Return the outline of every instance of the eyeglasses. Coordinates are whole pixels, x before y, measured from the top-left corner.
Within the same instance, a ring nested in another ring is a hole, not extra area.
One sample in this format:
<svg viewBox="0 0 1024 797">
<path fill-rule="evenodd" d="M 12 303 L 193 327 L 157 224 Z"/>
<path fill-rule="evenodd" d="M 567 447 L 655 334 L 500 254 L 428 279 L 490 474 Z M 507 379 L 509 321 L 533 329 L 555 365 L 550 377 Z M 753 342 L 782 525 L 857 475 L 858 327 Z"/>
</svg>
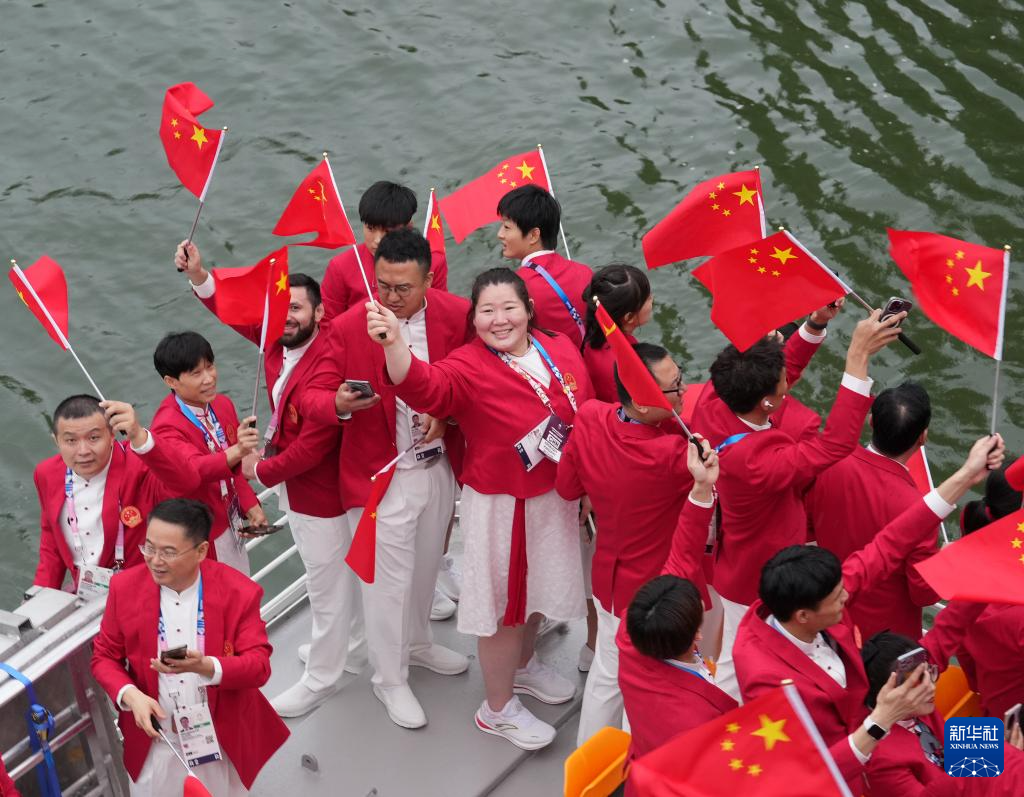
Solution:
<svg viewBox="0 0 1024 797">
<path fill-rule="evenodd" d="M 683 377 L 681 372 L 680 375 L 675 381 L 672 388 L 660 391 L 664 394 L 669 395 L 675 394 L 680 396 L 685 389 L 685 385 L 683 383 Z"/>
<path fill-rule="evenodd" d="M 400 297 L 405 298 L 411 293 L 413 286 L 409 284 L 403 284 L 392 286 L 378 281 L 377 286 L 380 294 L 387 294 L 394 293 Z"/>
<path fill-rule="evenodd" d="M 143 557 L 148 559 L 159 558 L 167 562 L 174 561 L 188 552 L 197 548 L 198 544 L 182 551 L 178 551 L 173 549 L 157 549 L 147 543 L 137 546 Z"/>
</svg>

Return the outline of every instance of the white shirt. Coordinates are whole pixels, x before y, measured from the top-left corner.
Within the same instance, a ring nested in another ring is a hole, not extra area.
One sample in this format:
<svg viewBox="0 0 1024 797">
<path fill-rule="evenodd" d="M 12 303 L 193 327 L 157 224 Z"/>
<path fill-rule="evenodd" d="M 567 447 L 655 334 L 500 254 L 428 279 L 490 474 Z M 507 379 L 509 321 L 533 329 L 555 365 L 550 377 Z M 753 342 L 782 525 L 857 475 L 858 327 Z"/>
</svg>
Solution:
<svg viewBox="0 0 1024 797">
<path fill-rule="evenodd" d="M 541 257 L 545 255 L 552 254 L 554 250 L 543 249 L 529 254 L 521 260 L 521 266 L 526 267 L 535 258 Z"/>
<path fill-rule="evenodd" d="M 678 659 L 670 659 L 665 661 L 671 665 L 680 668 L 684 668 L 700 677 L 707 682 L 711 684 L 716 684 L 715 678 L 707 667 L 702 659 L 698 658 L 698 662 L 690 662 Z"/>
<path fill-rule="evenodd" d="M 869 443 L 865 446 L 866 450 L 878 456 L 888 459 L 901 465 L 906 470 L 909 472 L 909 469 L 906 464 L 899 462 L 893 458 L 885 455 L 880 452 Z"/>
<path fill-rule="evenodd" d="M 545 388 L 550 387 L 551 377 L 551 373 L 540 354 L 538 349 L 531 343 L 526 353 L 521 356 L 510 355 L 511 359 L 520 367 L 538 381 Z"/>
<path fill-rule="evenodd" d="M 424 305 L 410 317 L 399 320 L 399 332 L 412 353 L 420 360 L 429 363 L 425 315 L 427 304 L 424 299 Z M 396 446 L 399 452 L 406 451 L 413 443 L 412 431 L 413 417 L 421 414 L 411 409 L 404 401 L 396 397 L 396 428 L 395 432 Z M 423 464 L 410 454 L 400 459 L 396 465 L 396 469 L 410 469 Z"/>
<path fill-rule="evenodd" d="M 66 504 L 62 507 L 59 518 L 60 527 L 73 559 L 76 568 L 80 568 L 84 565 L 98 565 L 104 545 L 104 534 L 102 515 L 105 487 L 110 466 L 110 459 L 107 464 L 99 473 L 87 480 L 72 471 L 72 491 L 78 523 L 80 551 L 77 545 L 68 517 Z"/>
<path fill-rule="evenodd" d="M 772 614 L 766 622 L 805 654 L 843 688 L 847 687 L 847 680 L 845 666 L 839 654 L 829 646 L 821 633 L 817 634 L 813 642 L 807 643 L 791 634 Z"/>
<path fill-rule="evenodd" d="M 284 348 L 282 368 L 280 373 L 272 388 L 271 393 L 274 407 L 278 406 L 289 377 L 303 356 L 308 350 L 317 336 L 319 329 L 315 328 L 313 333 L 306 343 L 296 348 Z"/>
</svg>

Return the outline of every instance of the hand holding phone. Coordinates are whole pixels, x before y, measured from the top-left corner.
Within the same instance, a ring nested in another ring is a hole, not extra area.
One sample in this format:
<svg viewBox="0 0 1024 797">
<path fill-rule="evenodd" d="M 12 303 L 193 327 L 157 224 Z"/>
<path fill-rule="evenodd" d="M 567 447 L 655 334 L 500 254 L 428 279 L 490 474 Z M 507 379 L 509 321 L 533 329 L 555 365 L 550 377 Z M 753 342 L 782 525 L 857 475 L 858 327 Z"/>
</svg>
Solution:
<svg viewBox="0 0 1024 797">
<path fill-rule="evenodd" d="M 370 398 L 375 395 L 374 391 L 370 383 L 365 380 L 358 380 L 346 379 L 345 384 L 354 392 L 359 393 L 362 398 Z"/>
<path fill-rule="evenodd" d="M 911 674 L 922 664 L 926 664 L 928 660 L 927 652 L 922 647 L 918 647 L 898 657 L 891 670 L 897 675 L 896 685 L 898 686 L 904 683 Z"/>
<path fill-rule="evenodd" d="M 182 660 L 186 658 L 187 654 L 187 645 L 183 645 L 176 647 L 161 651 L 160 656 L 161 663 L 165 663 L 169 660 Z"/>
<path fill-rule="evenodd" d="M 903 312 L 909 313 L 913 306 L 911 301 L 898 297 L 890 297 L 883 309 L 879 320 L 883 321 L 890 317 Z M 904 333 L 900 332 L 898 338 L 913 354 L 917 355 L 921 353 L 921 349 Z"/>
</svg>

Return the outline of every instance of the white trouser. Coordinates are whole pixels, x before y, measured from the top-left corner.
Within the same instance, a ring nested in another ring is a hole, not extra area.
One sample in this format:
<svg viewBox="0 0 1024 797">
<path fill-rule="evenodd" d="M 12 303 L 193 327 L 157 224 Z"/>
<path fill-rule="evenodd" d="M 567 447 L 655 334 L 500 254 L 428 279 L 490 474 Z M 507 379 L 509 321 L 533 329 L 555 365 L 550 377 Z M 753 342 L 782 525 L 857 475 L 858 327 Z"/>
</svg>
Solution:
<svg viewBox="0 0 1024 797">
<path fill-rule="evenodd" d="M 721 651 L 716 666 L 715 681 L 717 686 L 738 701 L 742 702 L 733 659 L 733 647 L 740 622 L 749 607 L 721 597 L 724 615 Z"/>
<path fill-rule="evenodd" d="M 247 551 L 244 546 L 244 541 L 228 528 L 214 541 L 217 560 L 222 563 L 230 566 L 248 576 L 251 575 L 250 565 Z"/>
<path fill-rule="evenodd" d="M 187 775 L 185 768 L 162 740 L 153 740 L 137 781 L 129 782 L 130 797 L 182 797 L 185 779 Z M 213 797 L 243 797 L 250 793 L 244 787 L 234 767 L 225 756 L 222 760 L 199 765 L 191 770 L 205 785 Z M 180 745 L 176 734 L 170 731 L 168 721 L 166 735 L 180 752 Z"/>
<path fill-rule="evenodd" d="M 375 579 L 373 584 L 361 583 L 366 635 L 370 661 L 374 671 L 372 683 L 386 687 L 406 684 L 410 650 L 430 648 L 432 641 L 429 618 L 444 541 L 454 505 L 455 480 L 445 454 L 443 460 L 431 466 L 397 470 L 377 510 Z M 352 529 L 356 528 L 364 510 L 350 509 L 348 516 Z"/>
<path fill-rule="evenodd" d="M 301 682 L 314 691 L 325 689 L 335 684 L 342 675 L 350 648 L 350 640 L 362 634 L 361 596 L 356 575 L 344 562 L 353 535 L 346 516 L 323 518 L 305 515 L 289 509 L 287 515 L 292 536 L 307 573 L 307 587 L 312 617 L 312 631 L 309 655 Z"/>
<path fill-rule="evenodd" d="M 595 595 L 594 602 L 597 614 L 597 633 L 594 658 L 585 683 L 577 739 L 577 746 L 581 745 L 604 726 L 620 727 L 623 722 L 623 699 L 618 683 L 619 653 L 615 639 L 621 620 L 606 609 Z"/>
</svg>

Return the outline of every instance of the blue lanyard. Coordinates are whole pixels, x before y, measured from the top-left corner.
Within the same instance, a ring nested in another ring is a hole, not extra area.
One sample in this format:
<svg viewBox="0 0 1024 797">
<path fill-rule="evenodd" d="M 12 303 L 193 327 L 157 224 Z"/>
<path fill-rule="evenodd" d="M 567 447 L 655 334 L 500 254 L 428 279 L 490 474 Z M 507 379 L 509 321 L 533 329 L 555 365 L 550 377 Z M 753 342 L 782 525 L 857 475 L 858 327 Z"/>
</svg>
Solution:
<svg viewBox="0 0 1024 797">
<path fill-rule="evenodd" d="M 640 425 L 644 425 L 642 422 L 627 416 L 626 417 L 624 409 L 621 405 L 616 411 L 618 420 L 624 423 L 635 424 Z"/>
<path fill-rule="evenodd" d="M 738 442 L 747 436 L 751 432 L 744 432 L 731 435 L 724 440 L 717 446 L 715 448 L 716 453 L 719 453 L 726 448 Z"/>
<path fill-rule="evenodd" d="M 499 352 L 488 345 L 488 350 L 500 359 L 514 371 L 524 378 L 533 388 L 549 412 L 555 414 L 549 399 L 544 391 L 528 373 L 519 366 L 507 352 Z M 559 383 L 574 413 L 578 410 L 573 392 L 566 384 L 561 372 L 540 342 L 531 334 L 530 340 L 546 363 L 549 369 Z"/>
<path fill-rule="evenodd" d="M 532 262 L 527 264 L 527 268 L 535 270 L 548 284 L 556 294 L 566 308 L 570 316 L 581 333 L 584 333 L 585 326 L 576 308 L 563 289 L 558 283 L 543 266 Z"/>
<path fill-rule="evenodd" d="M 198 583 L 197 640 L 197 648 L 202 655 L 205 655 L 205 619 L 202 576 L 200 572 Z M 166 634 L 165 624 L 161 609 L 158 621 L 158 631 L 159 649 L 161 652 L 168 649 Z"/>
<path fill-rule="evenodd" d="M 214 441 L 205 425 L 201 422 L 187 405 L 175 394 L 175 399 L 183 415 L 197 428 L 201 431 L 211 450 L 214 450 Z M 226 450 L 228 446 L 225 434 L 222 427 L 218 421 L 211 404 L 206 411 L 213 426 L 219 446 L 221 450 Z"/>
<path fill-rule="evenodd" d="M 681 663 L 668 659 L 664 659 L 663 662 L 677 669 L 697 678 L 706 683 L 710 683 L 701 674 L 687 667 Z"/>
</svg>

